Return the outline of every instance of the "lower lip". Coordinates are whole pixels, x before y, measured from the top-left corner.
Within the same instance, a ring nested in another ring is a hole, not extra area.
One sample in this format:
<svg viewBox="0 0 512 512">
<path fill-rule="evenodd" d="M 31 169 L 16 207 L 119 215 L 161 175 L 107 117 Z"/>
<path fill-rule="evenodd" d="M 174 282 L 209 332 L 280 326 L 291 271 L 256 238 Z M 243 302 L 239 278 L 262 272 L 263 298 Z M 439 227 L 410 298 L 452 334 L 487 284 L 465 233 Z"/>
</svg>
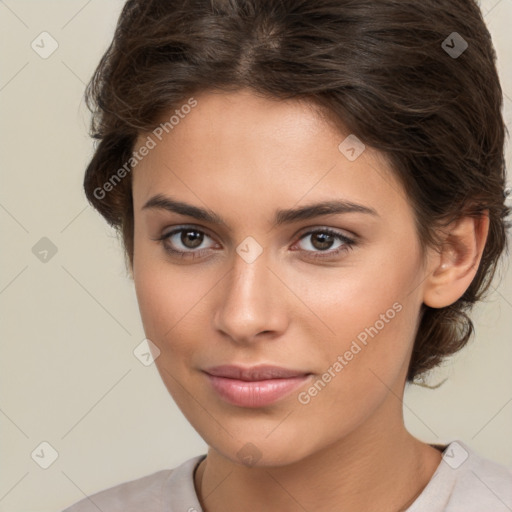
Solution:
<svg viewBox="0 0 512 512">
<path fill-rule="evenodd" d="M 273 379 L 258 381 L 245 381 L 206 374 L 214 390 L 226 401 L 231 404 L 243 407 L 254 408 L 266 406 L 284 398 L 302 385 L 309 379 L 309 375 L 300 376 L 291 378 Z"/>
</svg>

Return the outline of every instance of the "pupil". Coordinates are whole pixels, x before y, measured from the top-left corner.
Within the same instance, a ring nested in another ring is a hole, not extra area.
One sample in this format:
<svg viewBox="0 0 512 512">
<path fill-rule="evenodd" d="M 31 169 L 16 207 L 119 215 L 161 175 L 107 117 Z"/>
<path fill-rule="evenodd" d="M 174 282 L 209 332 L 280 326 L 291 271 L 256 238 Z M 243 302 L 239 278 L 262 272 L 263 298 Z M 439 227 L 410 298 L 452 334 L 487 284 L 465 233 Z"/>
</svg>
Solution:
<svg viewBox="0 0 512 512">
<path fill-rule="evenodd" d="M 195 248 L 202 244 L 203 238 L 203 234 L 192 230 L 187 231 L 183 231 L 181 236 L 181 240 L 184 245 L 189 248 Z"/>
<path fill-rule="evenodd" d="M 312 243 L 315 248 L 320 249 L 328 249 L 332 246 L 333 240 L 333 236 L 329 234 L 325 233 L 318 233 L 313 236 Z"/>
</svg>

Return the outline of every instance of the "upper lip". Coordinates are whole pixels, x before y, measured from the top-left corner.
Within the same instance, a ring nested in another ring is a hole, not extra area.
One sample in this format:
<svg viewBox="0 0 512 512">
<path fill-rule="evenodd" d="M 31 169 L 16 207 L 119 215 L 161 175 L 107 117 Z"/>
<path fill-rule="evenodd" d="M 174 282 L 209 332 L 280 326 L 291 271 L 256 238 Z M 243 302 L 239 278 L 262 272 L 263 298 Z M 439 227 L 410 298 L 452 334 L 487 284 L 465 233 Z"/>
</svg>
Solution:
<svg viewBox="0 0 512 512">
<path fill-rule="evenodd" d="M 244 367 L 233 365 L 222 365 L 209 368 L 203 371 L 210 375 L 247 381 L 256 381 L 272 379 L 288 378 L 305 376 L 309 374 L 309 372 L 299 370 L 291 369 L 268 365 L 262 365 L 250 367 Z"/>
</svg>

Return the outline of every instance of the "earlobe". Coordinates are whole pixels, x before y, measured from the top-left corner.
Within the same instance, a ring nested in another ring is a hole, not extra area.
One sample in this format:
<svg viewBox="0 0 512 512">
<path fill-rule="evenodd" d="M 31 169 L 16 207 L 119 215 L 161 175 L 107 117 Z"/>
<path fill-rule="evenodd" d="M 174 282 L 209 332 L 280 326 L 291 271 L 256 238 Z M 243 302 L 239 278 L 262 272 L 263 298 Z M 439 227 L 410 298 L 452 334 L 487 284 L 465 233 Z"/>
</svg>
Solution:
<svg viewBox="0 0 512 512">
<path fill-rule="evenodd" d="M 489 228 L 489 219 L 487 210 L 479 217 L 466 216 L 456 221 L 443 230 L 444 243 L 441 250 L 432 255 L 429 267 L 429 275 L 425 281 L 423 301 L 427 306 L 434 308 L 441 308 L 446 307 L 454 303 L 464 294 L 476 275 L 486 242 Z"/>
</svg>

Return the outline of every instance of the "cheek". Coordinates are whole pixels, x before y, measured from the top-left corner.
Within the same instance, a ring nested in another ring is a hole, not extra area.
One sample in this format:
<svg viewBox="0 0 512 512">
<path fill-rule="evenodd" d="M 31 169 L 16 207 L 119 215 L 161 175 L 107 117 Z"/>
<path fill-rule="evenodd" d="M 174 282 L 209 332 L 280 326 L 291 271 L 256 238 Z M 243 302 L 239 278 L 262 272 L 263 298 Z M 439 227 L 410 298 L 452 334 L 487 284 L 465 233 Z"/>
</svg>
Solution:
<svg viewBox="0 0 512 512">
<path fill-rule="evenodd" d="M 211 325 L 212 312 L 208 310 L 209 295 L 219 282 L 219 273 L 207 269 L 201 270 L 192 265 L 188 266 L 173 266 L 161 256 L 155 257 L 154 251 L 142 248 L 134 259 L 134 282 L 140 313 L 146 336 L 159 348 L 161 353 L 156 365 L 163 365 L 174 373 L 187 373 L 195 354 L 203 346 Z"/>
<path fill-rule="evenodd" d="M 413 253 L 407 259 L 395 257 L 390 250 L 387 254 L 383 251 L 381 258 L 375 257 L 371 264 L 348 270 L 330 279 L 324 278 L 313 291 L 310 287 L 303 298 L 313 311 L 319 311 L 319 316 L 329 328 L 321 331 L 327 334 L 327 338 L 320 348 L 315 347 L 319 360 L 323 361 L 323 370 L 344 377 L 334 378 L 328 386 L 333 389 L 341 387 L 348 392 L 358 395 L 372 383 L 381 379 L 389 386 L 393 384 L 408 362 L 414 339 L 421 301 L 418 293 L 411 292 L 419 278 L 419 260 L 415 262 Z"/>
<path fill-rule="evenodd" d="M 179 407 L 183 410 L 187 410 L 188 393 L 184 391 L 181 383 L 188 380 L 184 377 L 189 374 L 194 351 L 193 339 L 199 339 L 199 331 L 201 327 L 193 317 L 192 309 L 197 300 L 197 293 L 189 292 L 190 287 L 182 286 L 180 281 L 173 278 L 168 269 L 158 269 L 158 262 L 153 265 L 144 264 L 139 267 L 134 261 L 134 280 L 140 313 L 146 337 L 156 345 L 160 352 L 154 362 L 167 389 Z"/>
<path fill-rule="evenodd" d="M 156 343 L 161 344 L 167 332 L 173 329 L 185 312 L 186 303 L 190 302 L 186 295 L 188 287 L 183 285 L 183 279 L 172 272 L 171 266 L 162 259 L 161 248 L 156 242 L 148 241 L 148 236 L 136 220 L 135 225 L 133 271 L 133 276 L 139 308 L 146 335 Z"/>
<path fill-rule="evenodd" d="M 415 308 L 419 307 L 419 298 L 416 293 L 411 293 L 420 281 L 419 262 L 412 249 L 407 258 L 403 258 L 391 243 L 365 254 L 355 255 L 351 263 L 341 267 L 329 269 L 323 268 L 299 272 L 291 271 L 287 276 L 281 268 L 281 274 L 310 312 L 317 313 L 316 327 L 323 321 L 322 335 L 327 335 L 335 345 L 338 340 L 347 340 L 355 338 L 360 334 L 363 340 L 368 329 L 375 333 L 373 327 L 376 323 L 378 332 L 403 329 L 410 331 L 403 317 L 412 318 L 413 322 L 417 315 Z M 406 312 L 397 312 L 408 304 L 412 307 Z"/>
<path fill-rule="evenodd" d="M 391 393 L 401 396 L 402 381 L 407 368 L 414 337 L 415 323 L 411 318 L 415 318 L 417 306 L 413 303 L 392 303 L 388 309 L 388 302 L 384 301 L 383 315 L 387 322 L 369 311 L 355 319 L 348 316 L 338 319 L 339 335 L 333 342 L 328 344 L 323 357 L 324 364 L 320 374 L 316 376 L 310 387 L 304 389 L 299 398 L 299 403 L 303 404 L 299 409 L 301 419 L 310 425 L 312 417 L 322 418 L 322 425 L 336 426 L 330 433 L 334 439 L 342 433 L 348 433 L 364 422 L 387 400 Z M 400 403 L 398 399 L 395 406 L 399 407 Z M 382 308 L 377 308 L 375 312 L 380 312 Z"/>
<path fill-rule="evenodd" d="M 139 252 L 135 255 L 133 269 L 134 281 L 138 304 L 145 333 L 148 338 L 159 347 L 161 351 L 168 350 L 169 340 L 173 338 L 173 334 L 187 321 L 187 313 L 197 301 L 197 292 L 193 291 L 194 287 L 187 284 L 183 277 L 172 273 L 169 266 L 153 257 L 145 249 L 138 248 Z"/>
</svg>

